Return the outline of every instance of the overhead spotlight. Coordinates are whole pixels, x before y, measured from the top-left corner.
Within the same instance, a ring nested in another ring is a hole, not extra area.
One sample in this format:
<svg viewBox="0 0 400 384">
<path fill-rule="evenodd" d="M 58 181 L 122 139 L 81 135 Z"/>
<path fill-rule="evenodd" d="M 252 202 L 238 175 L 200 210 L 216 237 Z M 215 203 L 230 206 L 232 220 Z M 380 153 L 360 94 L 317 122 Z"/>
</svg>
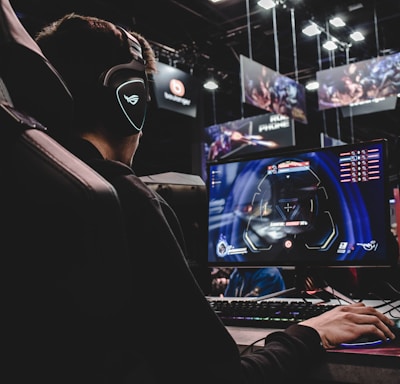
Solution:
<svg viewBox="0 0 400 384">
<path fill-rule="evenodd" d="M 334 50 L 338 48 L 338 46 L 334 41 L 330 40 L 326 42 L 323 45 L 324 48 L 330 51 Z"/>
<path fill-rule="evenodd" d="M 357 32 L 355 32 L 350 35 L 351 39 L 353 39 L 355 41 L 361 41 L 365 39 L 365 38 L 361 32 L 355 31 Z"/>
<path fill-rule="evenodd" d="M 348 11 L 351 12 L 364 8 L 364 5 L 361 3 L 356 3 L 348 6 Z"/>
<path fill-rule="evenodd" d="M 331 19 L 330 18 L 329 23 L 332 25 L 336 27 L 342 27 L 346 25 L 344 21 L 339 17 L 335 17 Z"/>
<path fill-rule="evenodd" d="M 266 9 L 267 10 L 275 7 L 276 5 L 276 3 L 272 0 L 260 0 L 256 3 L 260 6 Z"/>
<path fill-rule="evenodd" d="M 319 84 L 318 81 L 313 80 L 313 81 L 308 82 L 305 87 L 308 91 L 318 90 L 317 89 L 319 88 Z"/>
<path fill-rule="evenodd" d="M 203 87 L 208 90 L 214 90 L 219 88 L 219 87 L 215 80 L 209 80 L 203 84 Z"/>
<path fill-rule="evenodd" d="M 302 32 L 308 36 L 312 36 L 317 35 L 321 33 L 321 30 L 319 26 L 313 22 L 311 22 L 311 24 L 303 29 Z"/>
</svg>

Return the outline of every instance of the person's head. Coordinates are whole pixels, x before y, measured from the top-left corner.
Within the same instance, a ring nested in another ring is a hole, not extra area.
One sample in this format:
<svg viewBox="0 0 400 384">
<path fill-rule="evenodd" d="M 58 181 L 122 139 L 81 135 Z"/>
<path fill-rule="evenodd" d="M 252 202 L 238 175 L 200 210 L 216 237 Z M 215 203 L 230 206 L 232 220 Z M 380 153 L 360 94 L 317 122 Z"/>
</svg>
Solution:
<svg viewBox="0 0 400 384">
<path fill-rule="evenodd" d="M 134 32 L 128 32 L 110 22 L 94 17 L 71 13 L 43 28 L 36 36 L 36 41 L 46 57 L 59 73 L 71 92 L 75 106 L 73 134 L 80 136 L 90 133 L 102 131 L 103 135 L 116 138 L 137 135 L 142 129 L 146 112 L 146 105 L 148 101 L 148 84 L 147 75 L 156 72 L 156 62 L 153 50 L 147 40 L 139 34 Z"/>
</svg>

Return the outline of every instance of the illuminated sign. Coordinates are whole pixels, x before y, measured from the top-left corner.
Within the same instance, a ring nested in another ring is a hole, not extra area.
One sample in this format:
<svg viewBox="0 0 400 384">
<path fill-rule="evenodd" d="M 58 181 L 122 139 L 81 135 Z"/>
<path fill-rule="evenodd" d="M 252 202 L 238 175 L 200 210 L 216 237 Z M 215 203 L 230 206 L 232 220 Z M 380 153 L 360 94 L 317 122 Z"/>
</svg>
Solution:
<svg viewBox="0 0 400 384">
<path fill-rule="evenodd" d="M 187 73 L 181 70 L 163 63 L 159 62 L 157 64 L 157 73 L 153 74 L 154 82 L 154 92 L 157 104 L 159 108 L 167 109 L 192 117 L 196 117 L 197 111 L 197 101 L 199 93 L 199 84 L 196 79 Z"/>
</svg>

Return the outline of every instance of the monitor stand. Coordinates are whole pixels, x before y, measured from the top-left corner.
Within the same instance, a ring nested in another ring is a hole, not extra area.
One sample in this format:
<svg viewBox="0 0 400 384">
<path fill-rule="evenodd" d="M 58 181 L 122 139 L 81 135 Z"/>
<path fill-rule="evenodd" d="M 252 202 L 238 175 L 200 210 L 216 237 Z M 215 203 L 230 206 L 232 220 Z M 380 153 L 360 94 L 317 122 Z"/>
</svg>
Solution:
<svg viewBox="0 0 400 384">
<path fill-rule="evenodd" d="M 306 294 L 311 295 L 316 295 L 320 292 L 327 293 L 330 298 L 343 300 L 348 303 L 354 303 L 355 301 L 351 298 L 347 296 L 328 285 L 326 281 L 321 278 L 316 271 L 306 267 L 296 267 L 295 272 L 295 286 L 281 291 L 258 297 L 257 300 L 263 300 L 276 297 L 283 297 L 288 295 L 292 296 L 297 294 L 302 297 Z"/>
</svg>

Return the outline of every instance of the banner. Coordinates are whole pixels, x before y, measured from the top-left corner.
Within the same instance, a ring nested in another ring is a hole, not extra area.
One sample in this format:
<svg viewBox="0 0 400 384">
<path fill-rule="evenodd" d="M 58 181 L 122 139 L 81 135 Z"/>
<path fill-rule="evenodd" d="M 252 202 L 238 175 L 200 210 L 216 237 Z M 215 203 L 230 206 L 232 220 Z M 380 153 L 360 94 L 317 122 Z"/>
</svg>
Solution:
<svg viewBox="0 0 400 384">
<path fill-rule="evenodd" d="M 265 114 L 209 126 L 205 128 L 205 155 L 206 161 L 214 161 L 219 159 L 236 158 L 242 156 L 295 145 L 294 122 L 289 117 L 277 114 Z"/>
<path fill-rule="evenodd" d="M 154 92 L 157 104 L 159 108 L 170 110 L 182 114 L 192 117 L 196 117 L 197 113 L 197 105 L 200 86 L 198 81 L 193 77 L 187 73 L 181 70 L 163 63 L 159 62 L 157 64 L 157 73 L 153 74 L 154 84 Z"/>
<path fill-rule="evenodd" d="M 400 53 L 379 57 L 321 71 L 317 72 L 316 77 L 319 84 L 318 95 L 318 100 L 319 110 L 342 107 L 343 116 L 366 114 L 396 108 L 397 96 L 400 92 Z"/>
<path fill-rule="evenodd" d="M 305 87 L 294 80 L 288 77 L 281 75 L 277 72 L 240 54 L 241 81 L 242 95 L 242 102 L 246 103 L 265 110 L 269 112 L 285 115 L 295 120 L 305 124 L 307 123 L 305 95 Z"/>
</svg>

